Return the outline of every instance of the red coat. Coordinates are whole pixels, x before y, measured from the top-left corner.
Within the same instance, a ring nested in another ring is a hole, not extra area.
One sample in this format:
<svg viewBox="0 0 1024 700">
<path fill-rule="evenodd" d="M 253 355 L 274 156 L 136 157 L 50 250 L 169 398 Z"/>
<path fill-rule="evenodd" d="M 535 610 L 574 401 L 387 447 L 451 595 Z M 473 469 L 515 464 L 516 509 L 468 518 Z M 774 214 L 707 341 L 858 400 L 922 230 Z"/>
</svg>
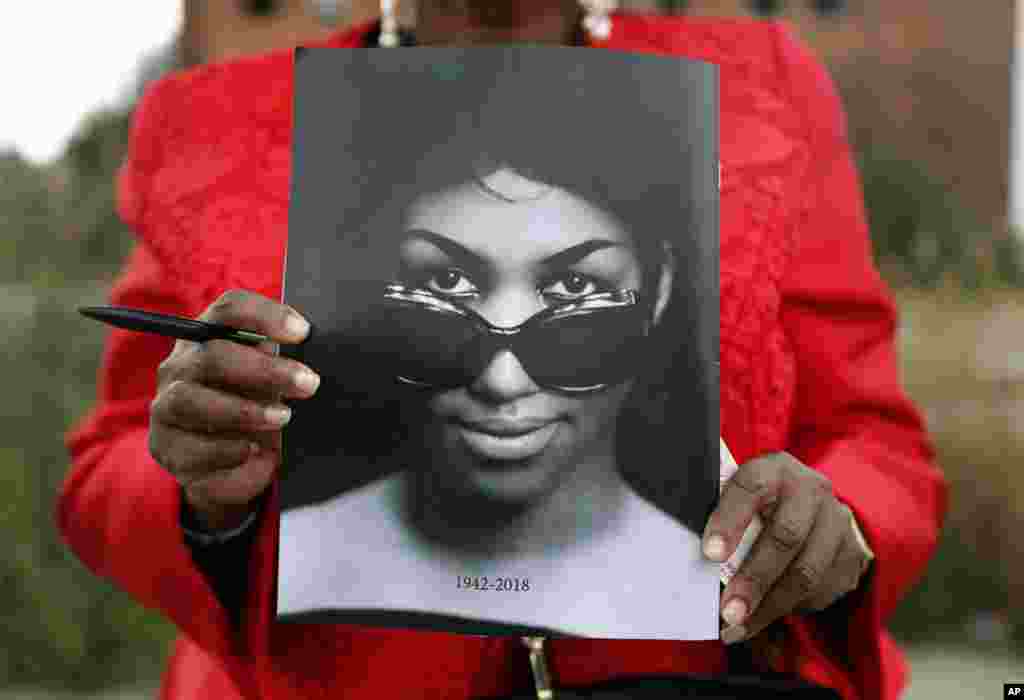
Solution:
<svg viewBox="0 0 1024 700">
<path fill-rule="evenodd" d="M 904 658 L 881 625 L 922 572 L 936 542 L 947 495 L 918 416 L 899 386 L 894 346 L 895 309 L 872 262 L 859 185 L 847 141 L 840 102 L 823 68 L 780 27 L 768 23 L 617 15 L 606 48 L 674 54 L 714 62 L 721 68 L 721 421 L 723 434 L 739 461 L 784 449 L 831 477 L 838 497 L 852 507 L 878 557 L 872 576 L 845 626 L 806 618 L 786 619 L 785 647 L 775 666 L 839 689 L 845 698 L 896 698 L 907 678 Z M 327 626 L 277 626 L 271 620 L 277 520 L 274 507 L 262 523 L 250 572 L 252 583 L 244 630 L 234 639 L 225 612 L 191 559 L 179 529 L 177 484 L 148 455 L 146 431 L 157 366 L 171 345 L 157 336 L 113 331 L 103 359 L 98 407 L 67 437 L 74 464 L 60 496 L 57 518 L 66 541 L 86 565 L 172 620 L 182 631 L 165 678 L 163 698 L 235 698 L 229 678 L 252 697 L 471 697 L 505 692 L 528 676 L 526 660 L 515 640 Z M 202 67 L 165 78 L 148 90 L 135 115 L 130 154 L 120 180 L 120 213 L 138 234 L 138 243 L 112 294 L 112 302 L 196 316 L 225 289 L 242 286 L 279 299 L 287 220 L 292 92 L 290 52 Z M 551 660 L 557 683 L 585 682 L 623 673 L 722 672 L 726 665 L 720 643 L 557 640 L 551 643 Z M 359 46 L 361 30 L 328 42 L 337 47 Z"/>
</svg>

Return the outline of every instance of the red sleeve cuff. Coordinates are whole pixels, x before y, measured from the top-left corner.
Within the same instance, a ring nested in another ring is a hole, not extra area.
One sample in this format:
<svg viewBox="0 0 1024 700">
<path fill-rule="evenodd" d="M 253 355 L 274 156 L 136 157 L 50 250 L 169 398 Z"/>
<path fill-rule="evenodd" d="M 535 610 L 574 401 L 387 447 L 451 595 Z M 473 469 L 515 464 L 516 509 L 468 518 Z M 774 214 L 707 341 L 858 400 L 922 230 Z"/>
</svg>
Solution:
<svg viewBox="0 0 1024 700">
<path fill-rule="evenodd" d="M 234 643 L 227 614 L 191 558 L 180 525 L 180 502 L 177 482 L 153 461 L 148 452 L 146 429 L 134 429 L 115 442 L 98 445 L 81 455 L 64 485 L 58 506 L 57 519 L 62 535 L 84 564 L 97 574 L 110 579 L 148 608 L 161 612 L 194 641 L 213 653 L 230 653 Z"/>
</svg>

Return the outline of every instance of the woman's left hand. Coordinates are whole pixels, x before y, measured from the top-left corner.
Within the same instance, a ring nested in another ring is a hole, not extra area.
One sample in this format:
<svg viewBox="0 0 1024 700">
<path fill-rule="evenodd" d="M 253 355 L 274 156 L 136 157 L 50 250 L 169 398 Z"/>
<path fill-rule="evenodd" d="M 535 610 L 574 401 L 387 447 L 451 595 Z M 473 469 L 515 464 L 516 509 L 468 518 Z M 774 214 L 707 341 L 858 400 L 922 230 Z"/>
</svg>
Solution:
<svg viewBox="0 0 1024 700">
<path fill-rule="evenodd" d="M 745 560 L 722 594 L 722 616 L 727 624 L 721 639 L 727 643 L 738 642 L 757 634 L 772 622 L 790 613 L 823 610 L 857 587 L 870 562 L 870 553 L 861 545 L 851 510 L 834 497 L 829 479 L 786 453 L 774 453 L 742 464 L 723 490 L 718 506 L 710 518 L 704 534 L 704 553 L 711 560 L 723 561 L 731 555 L 756 512 L 763 520 L 764 528 Z"/>
</svg>

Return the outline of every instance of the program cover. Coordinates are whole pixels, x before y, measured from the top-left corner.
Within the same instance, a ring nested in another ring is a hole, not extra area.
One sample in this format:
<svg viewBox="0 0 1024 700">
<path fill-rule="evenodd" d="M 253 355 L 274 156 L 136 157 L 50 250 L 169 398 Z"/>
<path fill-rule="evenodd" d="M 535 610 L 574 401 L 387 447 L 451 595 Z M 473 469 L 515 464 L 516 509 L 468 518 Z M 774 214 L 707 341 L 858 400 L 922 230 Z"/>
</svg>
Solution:
<svg viewBox="0 0 1024 700">
<path fill-rule="evenodd" d="M 314 324 L 311 339 L 281 352 L 313 367 L 323 379 L 316 397 L 293 404 L 293 419 L 284 431 L 277 600 L 278 621 L 344 623 L 490 634 L 665 639 L 718 638 L 719 566 L 701 559 L 699 536 L 719 494 L 717 72 L 711 64 L 663 57 L 552 47 L 473 47 L 392 50 L 304 49 L 296 53 L 293 180 L 283 300 Z"/>
</svg>

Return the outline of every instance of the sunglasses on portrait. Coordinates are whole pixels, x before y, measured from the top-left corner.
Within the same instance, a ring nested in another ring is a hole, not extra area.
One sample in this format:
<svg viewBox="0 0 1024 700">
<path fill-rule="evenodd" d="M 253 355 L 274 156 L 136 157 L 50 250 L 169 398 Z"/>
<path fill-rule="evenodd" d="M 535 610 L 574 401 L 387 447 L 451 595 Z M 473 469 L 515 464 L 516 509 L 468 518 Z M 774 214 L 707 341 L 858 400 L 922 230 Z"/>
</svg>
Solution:
<svg viewBox="0 0 1024 700">
<path fill-rule="evenodd" d="M 515 327 L 494 326 L 471 309 L 429 291 L 390 283 L 368 323 L 358 333 L 398 381 L 423 388 L 454 388 L 471 385 L 502 349 L 511 351 L 534 382 L 541 387 L 567 393 L 580 393 L 600 390 L 630 378 L 637 372 L 639 351 L 649 328 L 647 310 L 634 290 L 595 293 L 542 311 Z"/>
</svg>

